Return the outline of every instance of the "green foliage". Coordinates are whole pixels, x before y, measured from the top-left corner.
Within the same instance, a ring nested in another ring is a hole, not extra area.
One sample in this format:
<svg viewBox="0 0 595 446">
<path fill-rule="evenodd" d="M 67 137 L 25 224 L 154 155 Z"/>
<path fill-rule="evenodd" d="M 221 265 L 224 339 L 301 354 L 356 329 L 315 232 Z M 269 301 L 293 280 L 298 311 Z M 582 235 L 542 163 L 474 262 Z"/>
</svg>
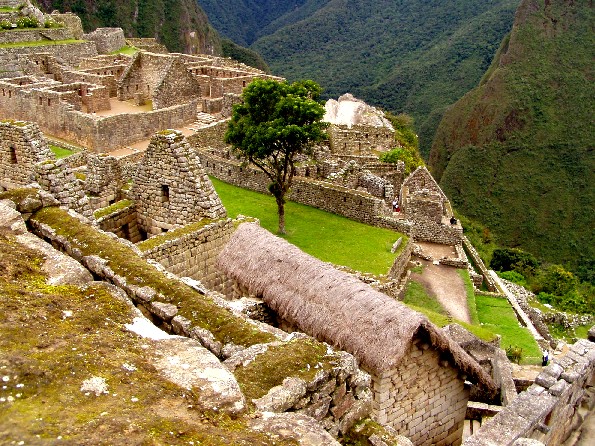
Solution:
<svg viewBox="0 0 595 446">
<path fill-rule="evenodd" d="M 487 68 L 503 37 L 510 29 L 518 0 L 498 0 L 494 2 L 475 0 L 458 0 L 451 2 L 408 0 L 397 2 L 389 0 L 356 0 L 351 2 L 320 0 L 291 2 L 216 0 L 199 0 L 217 29 L 240 44 L 252 44 L 251 48 L 261 54 L 274 72 L 289 79 L 313 78 L 323 86 L 326 97 L 337 97 L 347 92 L 387 110 L 410 113 L 415 117 L 420 135 L 422 153 L 427 156 L 435 130 L 445 108 L 476 85 Z M 253 20 L 243 20 L 252 15 L 253 3 L 266 10 Z"/>
<path fill-rule="evenodd" d="M 493 252 L 489 267 L 497 271 L 515 271 L 524 276 L 532 276 L 535 272 L 539 265 L 538 260 L 531 254 L 515 248 L 497 248 Z"/>
<path fill-rule="evenodd" d="M 228 39 L 222 39 L 222 55 L 225 57 L 229 57 L 245 64 L 259 69 L 267 73 L 270 73 L 270 69 L 262 57 L 256 52 L 250 49 L 241 46 Z"/>
<path fill-rule="evenodd" d="M 231 119 L 224 140 L 231 145 L 237 155 L 261 169 L 267 176 L 271 182 L 269 189 L 277 201 L 279 220 L 279 233 L 285 234 L 284 206 L 286 194 L 291 186 L 295 171 L 296 158 L 301 154 L 308 153 L 313 144 L 322 140 L 326 137 L 324 130 L 327 124 L 323 122 L 324 108 L 317 100 L 320 94 L 320 87 L 312 81 L 302 81 L 291 84 L 268 79 L 256 79 L 245 88 L 242 95 L 243 102 L 234 106 Z"/>
<path fill-rule="evenodd" d="M 593 9 L 583 2 L 567 3 L 553 1 L 547 8 L 541 0 L 537 9 L 524 9 L 510 37 L 504 41 L 498 56 L 481 85 L 452 106 L 444 118 L 436 135 L 429 163 L 433 173 L 456 208 L 465 215 L 491 228 L 501 245 L 520 248 L 545 261 L 562 264 L 585 280 L 592 281 L 595 250 L 593 235 L 593 210 L 595 203 L 592 185 L 595 181 L 595 157 L 592 150 L 594 138 L 592 119 L 594 114 L 593 87 L 589 74 L 592 70 L 594 39 L 592 31 Z"/>
<path fill-rule="evenodd" d="M 7 30 L 11 29 L 12 27 L 12 23 L 9 21 L 5 19 L 0 21 L 0 29 Z"/>
<path fill-rule="evenodd" d="M 506 349 L 506 354 L 509 360 L 518 364 L 519 364 L 523 357 L 523 349 L 519 347 L 510 345 Z"/>
<path fill-rule="evenodd" d="M 40 25 L 39 21 L 34 17 L 30 16 L 25 16 L 17 19 L 16 22 L 17 28 L 21 29 L 26 28 L 38 28 Z"/>
<path fill-rule="evenodd" d="M 286 217 L 289 224 L 288 234 L 281 236 L 307 253 L 323 261 L 348 267 L 357 271 L 379 275 L 385 275 L 393 264 L 395 257 L 389 250 L 398 237 L 403 237 L 403 246 L 407 243 L 409 237 L 389 229 L 374 227 L 311 207 L 289 201 L 286 206 Z M 234 218 L 240 214 L 258 218 L 262 227 L 274 233 L 277 228 L 276 205 L 271 196 L 234 186 L 211 177 L 212 182 L 230 217 Z"/>
<path fill-rule="evenodd" d="M 499 274 L 497 275 L 503 279 L 504 279 L 522 286 L 524 287 L 528 287 L 527 281 L 526 280 L 524 276 L 516 271 L 505 271 L 497 273 Z"/>
<path fill-rule="evenodd" d="M 396 163 L 399 161 L 403 161 L 405 165 L 405 173 L 408 174 L 415 170 L 417 167 L 425 165 L 418 149 L 418 138 L 415 132 L 413 124 L 413 119 L 409 116 L 404 114 L 396 115 L 390 113 L 386 113 L 386 117 L 390 120 L 395 130 L 395 141 L 398 146 L 394 149 L 380 155 L 380 161 L 390 163 Z"/>
<path fill-rule="evenodd" d="M 579 282 L 572 272 L 565 270 L 561 265 L 550 265 L 540 270 L 537 276 L 533 287 L 533 291 L 538 293 L 540 292 L 549 293 L 561 296 L 575 290 L 578 286 Z"/>
<path fill-rule="evenodd" d="M 91 2 L 87 0 L 44 0 L 44 8 L 48 11 L 55 9 L 65 12 L 70 11 L 80 16 L 84 30 L 89 32 L 99 27 L 122 27 L 126 36 L 137 37 L 154 37 L 171 51 L 181 52 L 186 51 L 202 52 L 213 51 L 219 55 L 221 46 L 220 38 L 210 25 L 206 16 L 195 1 L 189 0 L 147 0 L 140 2 L 131 2 L 123 0 L 98 0 Z M 194 37 L 189 36 L 194 32 Z"/>
</svg>

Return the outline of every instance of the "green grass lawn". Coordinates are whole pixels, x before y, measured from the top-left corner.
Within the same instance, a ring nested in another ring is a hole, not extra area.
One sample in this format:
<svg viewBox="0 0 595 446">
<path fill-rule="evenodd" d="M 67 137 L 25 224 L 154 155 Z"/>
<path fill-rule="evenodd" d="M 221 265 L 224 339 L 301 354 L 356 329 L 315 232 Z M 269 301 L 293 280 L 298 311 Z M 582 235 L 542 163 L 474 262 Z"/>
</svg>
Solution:
<svg viewBox="0 0 595 446">
<path fill-rule="evenodd" d="M 512 308 L 506 299 L 494 297 L 477 295 L 476 298 L 477 311 L 479 319 L 483 326 L 496 333 L 502 335 L 501 348 L 505 349 L 510 346 L 516 346 L 522 348 L 523 354 L 522 363 L 533 364 L 541 363 L 541 350 L 534 339 L 526 328 L 520 325 Z"/>
<path fill-rule="evenodd" d="M 309 254 L 327 262 L 348 267 L 358 271 L 379 275 L 388 273 L 396 255 L 390 252 L 393 243 L 400 237 L 404 237 L 403 247 L 408 236 L 387 229 L 374 227 L 350 220 L 346 218 L 311 207 L 292 202 L 287 202 L 285 209 L 287 235 L 282 237 Z M 278 227 L 277 207 L 273 197 L 234 186 L 211 177 L 213 183 L 230 217 L 234 218 L 239 214 L 258 218 L 262 227 L 276 234 Z"/>
<path fill-rule="evenodd" d="M 134 55 L 139 50 L 135 47 L 126 45 L 115 51 L 108 53 L 113 55 L 118 54 Z"/>
<path fill-rule="evenodd" d="M 49 146 L 52 151 L 55 155 L 57 159 L 64 158 L 71 155 L 74 152 L 71 150 L 51 144 L 49 144 Z"/>
</svg>

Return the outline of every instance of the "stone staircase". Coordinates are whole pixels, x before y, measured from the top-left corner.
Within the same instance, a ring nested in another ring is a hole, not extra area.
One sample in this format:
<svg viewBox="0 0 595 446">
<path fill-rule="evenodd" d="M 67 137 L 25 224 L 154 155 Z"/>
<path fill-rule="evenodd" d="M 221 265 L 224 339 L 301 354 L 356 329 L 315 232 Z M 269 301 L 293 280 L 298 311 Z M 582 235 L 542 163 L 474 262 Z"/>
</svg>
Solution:
<svg viewBox="0 0 595 446">
<path fill-rule="evenodd" d="M 202 112 L 197 112 L 196 119 L 189 128 L 195 131 L 201 128 L 207 127 L 207 126 L 211 125 L 219 120 L 216 116 L 207 113 L 200 111 Z"/>
</svg>

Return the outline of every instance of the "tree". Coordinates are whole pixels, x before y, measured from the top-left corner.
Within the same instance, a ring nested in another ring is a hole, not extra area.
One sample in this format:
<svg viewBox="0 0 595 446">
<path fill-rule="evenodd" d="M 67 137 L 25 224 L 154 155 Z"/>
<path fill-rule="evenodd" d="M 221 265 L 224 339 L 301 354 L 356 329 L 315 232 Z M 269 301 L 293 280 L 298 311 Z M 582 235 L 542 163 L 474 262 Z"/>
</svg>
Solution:
<svg viewBox="0 0 595 446">
<path fill-rule="evenodd" d="M 321 91 L 320 87 L 314 81 L 302 81 L 291 84 L 267 79 L 256 79 L 245 88 L 242 95 L 243 102 L 233 107 L 232 117 L 225 135 L 225 142 L 231 144 L 235 153 L 263 171 L 271 182 L 269 188 L 277 203 L 279 220 L 279 234 L 285 234 L 285 216 L 284 212 L 285 196 L 291 187 L 295 171 L 295 164 L 298 157 L 303 154 L 309 154 L 313 145 L 327 137 L 323 129 L 328 125 L 321 121 L 325 111 L 323 106 L 317 102 Z"/>
</svg>

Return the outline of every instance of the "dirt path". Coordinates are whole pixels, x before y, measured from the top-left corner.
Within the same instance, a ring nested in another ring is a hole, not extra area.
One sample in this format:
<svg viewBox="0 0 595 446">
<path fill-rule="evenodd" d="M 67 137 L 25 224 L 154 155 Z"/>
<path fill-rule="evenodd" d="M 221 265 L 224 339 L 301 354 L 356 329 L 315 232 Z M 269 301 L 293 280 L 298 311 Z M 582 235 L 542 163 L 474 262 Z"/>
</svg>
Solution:
<svg viewBox="0 0 595 446">
<path fill-rule="evenodd" d="M 411 278 L 416 281 L 422 284 L 429 295 L 437 299 L 450 316 L 465 322 L 471 323 L 469 312 L 467 305 L 467 297 L 465 285 L 461 277 L 455 268 L 449 266 L 437 265 L 430 261 L 422 260 L 423 268 L 422 274 L 412 273 Z M 423 253 L 430 256 L 435 260 L 445 257 L 456 257 L 456 252 L 453 246 L 424 242 L 417 242 Z"/>
</svg>

